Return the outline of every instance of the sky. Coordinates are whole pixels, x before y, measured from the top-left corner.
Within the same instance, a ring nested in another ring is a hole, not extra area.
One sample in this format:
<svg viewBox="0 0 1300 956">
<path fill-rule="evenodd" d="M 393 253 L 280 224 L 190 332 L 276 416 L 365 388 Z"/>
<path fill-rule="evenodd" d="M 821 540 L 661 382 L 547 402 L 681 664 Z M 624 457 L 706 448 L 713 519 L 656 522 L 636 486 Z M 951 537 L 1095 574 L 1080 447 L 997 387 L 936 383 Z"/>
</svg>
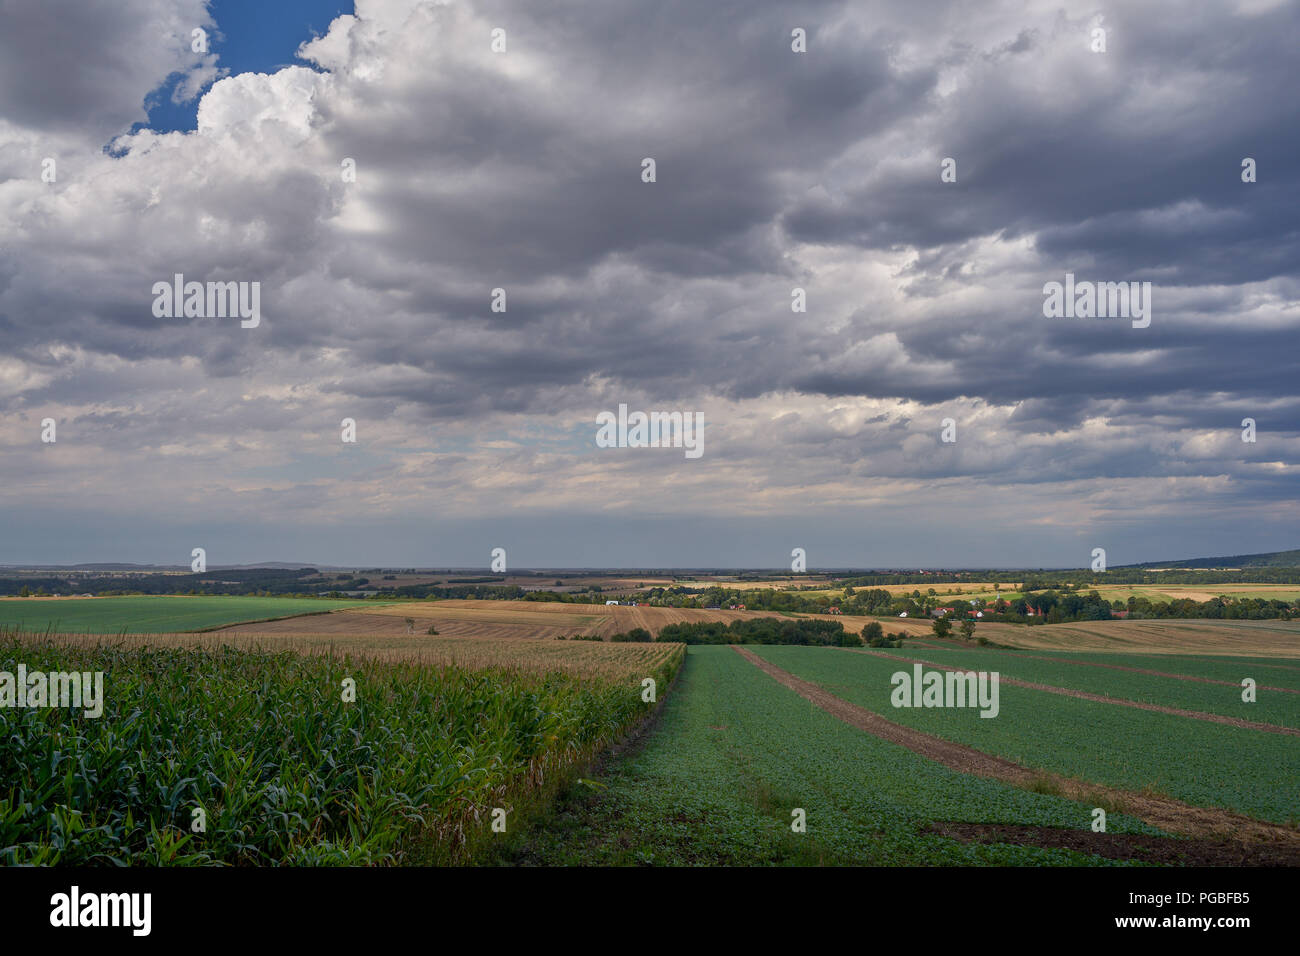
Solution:
<svg viewBox="0 0 1300 956">
<path fill-rule="evenodd" d="M 1300 102 L 1292 93 L 1300 4 L 1267 0 L 1093 5 L 1013 0 L 972 3 L 734 2 L 293 2 L 0 0 L 0 564 L 104 562 L 187 564 L 195 546 L 215 565 L 275 561 L 364 566 L 482 567 L 503 547 L 510 567 L 788 567 L 796 547 L 817 567 L 1088 567 L 1098 547 L 1110 565 L 1299 548 Z M 702 450 L 598 445 L 598 416 L 620 409 L 702 416 Z M 1045 315 L 1048 283 L 1150 283 L 1149 318 Z M 154 286 L 235 281 L 260 295 L 256 324 L 226 314 L 168 315 Z"/>
</svg>

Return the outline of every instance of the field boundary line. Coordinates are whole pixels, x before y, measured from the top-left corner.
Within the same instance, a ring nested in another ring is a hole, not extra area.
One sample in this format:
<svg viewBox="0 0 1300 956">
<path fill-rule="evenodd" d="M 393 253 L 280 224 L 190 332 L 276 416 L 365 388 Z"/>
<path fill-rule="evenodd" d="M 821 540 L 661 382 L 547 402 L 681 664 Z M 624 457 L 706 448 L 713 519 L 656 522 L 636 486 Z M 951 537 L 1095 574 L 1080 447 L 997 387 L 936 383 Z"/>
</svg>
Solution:
<svg viewBox="0 0 1300 956">
<path fill-rule="evenodd" d="M 598 778 L 606 775 L 613 764 L 628 759 L 642 750 L 658 727 L 662 714 L 676 690 L 689 661 L 689 648 L 683 644 L 684 649 L 679 663 L 668 685 L 658 694 L 654 707 L 638 721 L 615 738 L 605 747 L 591 754 L 583 764 L 570 774 L 566 783 L 558 789 L 557 796 L 570 792 L 583 777 Z M 529 860 L 533 843 L 538 833 L 553 822 L 559 803 L 553 798 L 548 814 L 535 817 L 514 840 L 502 857 L 513 865 L 521 865 Z M 598 795 L 596 799 L 606 799 L 605 795 Z"/>
<path fill-rule="evenodd" d="M 345 612 L 351 608 L 332 608 L 330 609 L 301 612 L 273 617 L 269 617 L 193 629 L 186 631 L 180 631 L 174 633 L 208 633 L 255 624 L 289 620 L 302 617 L 327 615 Z"/>
<path fill-rule="evenodd" d="M 962 773 L 995 779 L 1037 793 L 1045 782 L 1064 798 L 1084 803 L 1108 800 L 1122 812 L 1171 833 L 1200 837 L 1213 834 L 1238 842 L 1268 842 L 1300 849 L 1300 829 L 1263 821 L 1221 808 L 1198 807 L 1167 796 L 1129 791 L 1066 777 L 1039 770 L 890 721 L 879 714 L 839 698 L 820 687 L 766 661 L 747 648 L 732 644 L 731 648 L 770 677 L 834 717 L 857 728 Z"/>
<path fill-rule="evenodd" d="M 1118 698 L 1007 677 L 999 676 L 1000 682 L 1004 684 L 1113 705 L 1128 707 L 1222 724 L 1239 728 L 1300 737 L 1300 729 L 1219 715 Z M 925 660 L 863 649 L 845 648 L 853 653 L 867 653 L 873 656 L 928 666 L 947 671 L 969 674 L 974 668 L 952 666 Z"/>
</svg>

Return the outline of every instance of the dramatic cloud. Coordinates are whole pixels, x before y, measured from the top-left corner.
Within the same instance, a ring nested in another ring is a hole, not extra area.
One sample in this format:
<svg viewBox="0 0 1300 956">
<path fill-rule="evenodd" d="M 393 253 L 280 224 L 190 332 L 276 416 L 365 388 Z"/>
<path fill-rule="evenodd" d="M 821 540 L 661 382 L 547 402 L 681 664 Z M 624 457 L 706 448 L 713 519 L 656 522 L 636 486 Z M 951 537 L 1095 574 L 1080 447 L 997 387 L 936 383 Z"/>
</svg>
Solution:
<svg viewBox="0 0 1300 956">
<path fill-rule="evenodd" d="M 0 561 L 177 560 L 208 541 L 211 560 L 485 564 L 491 546 L 513 547 L 512 564 L 781 564 L 797 544 L 815 565 L 1086 564 L 1092 546 L 1106 546 L 1112 562 L 1295 547 L 1300 303 L 1300 106 L 1290 94 L 1300 9 L 1288 3 L 1133 3 L 1067 12 L 1056 3 L 925 4 L 467 3 L 361 0 L 278 72 L 226 75 L 217 55 L 191 51 L 191 30 L 221 31 L 202 2 L 0 4 L 0 411 Z M 595 415 L 619 407 L 703 412 L 706 453 L 696 461 L 673 449 L 597 449 Z M 1070 273 L 1082 282 L 1152 282 L 1153 320 L 1044 318 L 1043 286 Z M 261 283 L 261 320 L 156 317 L 153 285 L 185 280 Z M 182 99 L 206 88 L 191 132 L 132 131 L 168 82 Z M 341 419 L 356 419 L 358 444 L 340 442 Z M 58 422 L 58 442 L 40 442 L 43 418 Z M 1258 441 L 1242 442 L 1242 419 L 1257 421 Z M 791 50 L 793 29 L 806 30 L 807 53 Z M 641 181 L 644 158 L 655 159 L 656 182 Z"/>
</svg>

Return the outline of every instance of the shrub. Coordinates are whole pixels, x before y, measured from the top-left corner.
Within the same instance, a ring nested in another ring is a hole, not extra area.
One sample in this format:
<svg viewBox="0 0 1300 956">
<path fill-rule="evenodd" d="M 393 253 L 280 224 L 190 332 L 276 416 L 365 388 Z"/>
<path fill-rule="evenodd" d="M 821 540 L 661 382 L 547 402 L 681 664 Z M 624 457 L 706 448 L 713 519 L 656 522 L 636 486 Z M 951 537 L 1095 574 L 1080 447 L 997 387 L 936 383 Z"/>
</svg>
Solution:
<svg viewBox="0 0 1300 956">
<path fill-rule="evenodd" d="M 868 646 L 878 648 L 897 648 L 903 646 L 903 641 L 906 636 L 905 632 L 891 633 L 885 636 L 882 629 L 882 633 L 868 641 Z"/>
<path fill-rule="evenodd" d="M 707 622 L 670 624 L 660 629 L 658 637 L 659 642 L 678 642 L 690 644 L 775 644 L 829 646 L 840 645 L 844 631 L 842 622 L 831 620 L 757 618 L 733 621 L 729 626 L 720 622 Z"/>
</svg>

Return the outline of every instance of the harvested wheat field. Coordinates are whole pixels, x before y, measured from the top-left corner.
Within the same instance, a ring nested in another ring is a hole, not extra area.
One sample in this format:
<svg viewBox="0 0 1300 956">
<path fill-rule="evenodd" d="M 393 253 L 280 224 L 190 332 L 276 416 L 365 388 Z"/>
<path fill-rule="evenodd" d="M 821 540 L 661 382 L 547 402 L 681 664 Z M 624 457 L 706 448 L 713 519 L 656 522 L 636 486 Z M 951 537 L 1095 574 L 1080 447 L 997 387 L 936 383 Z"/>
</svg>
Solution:
<svg viewBox="0 0 1300 956">
<path fill-rule="evenodd" d="M 1252 656 L 1300 658 L 1300 622 L 1266 621 L 1153 620 L 1129 621 L 1107 621 L 1037 625 L 1019 625 L 996 622 L 978 622 L 975 634 L 998 644 L 1021 649 L 1176 654 L 1203 654 L 1219 656 Z M 932 621 L 925 619 L 873 618 L 881 623 L 886 632 L 902 632 L 912 638 L 933 638 Z M 860 630 L 849 622 L 861 619 L 845 617 L 845 629 Z"/>
<path fill-rule="evenodd" d="M 720 621 L 779 616 L 778 612 L 689 609 L 639 606 L 565 604 L 561 603 L 464 599 L 389 605 L 382 607 L 343 609 L 330 614 L 227 627 L 212 633 L 251 635 L 404 635 L 411 633 L 424 636 L 431 626 L 443 637 L 468 638 L 519 638 L 550 639 L 577 634 L 607 636 L 640 627 L 654 633 L 670 623 Z"/>
<path fill-rule="evenodd" d="M 873 585 L 861 587 L 857 590 L 884 590 L 895 596 L 902 595 L 909 595 L 915 592 L 926 594 L 932 589 L 940 596 L 960 596 L 971 598 L 986 593 L 991 596 L 997 593 L 993 582 L 971 582 L 928 584 L 901 584 Z M 1002 582 L 1000 586 L 1002 593 L 1014 592 L 1019 588 L 1019 584 Z"/>
<path fill-rule="evenodd" d="M 804 617 L 821 615 L 784 615 L 774 612 L 593 605 L 513 601 L 449 600 L 342 609 L 333 613 L 227 627 L 211 633 L 276 636 L 321 635 L 390 637 L 425 634 L 432 625 L 440 637 L 497 639 L 512 638 L 550 639 L 578 634 L 603 637 L 641 627 L 655 634 L 667 624 L 735 620 L 777 616 Z M 1091 650 L 1141 653 L 1300 657 L 1300 622 L 1175 620 L 1111 621 L 1028 626 L 980 621 L 975 633 L 996 643 L 1024 649 Z M 878 620 L 887 632 L 902 632 L 913 639 L 933 634 L 930 619 L 847 616 L 838 618 L 849 631 L 858 632 L 869 620 Z"/>
<path fill-rule="evenodd" d="M 1028 626 L 991 623 L 978 625 L 976 633 L 1000 644 L 1028 649 L 1086 650 L 1165 654 L 1193 654 L 1223 656 L 1251 656 L 1300 658 L 1300 622 L 1264 621 L 1152 620 L 1134 621 L 1109 621 Z"/>
<path fill-rule="evenodd" d="M 1296 601 L 1300 596 L 1300 589 L 1293 585 L 1257 584 L 1222 584 L 1215 588 L 1195 588 L 1164 585 L 1159 588 L 1162 592 L 1176 599 L 1190 599 L 1198 601 L 1208 601 L 1221 595 L 1239 598 L 1249 598 L 1271 600 Z"/>
</svg>

